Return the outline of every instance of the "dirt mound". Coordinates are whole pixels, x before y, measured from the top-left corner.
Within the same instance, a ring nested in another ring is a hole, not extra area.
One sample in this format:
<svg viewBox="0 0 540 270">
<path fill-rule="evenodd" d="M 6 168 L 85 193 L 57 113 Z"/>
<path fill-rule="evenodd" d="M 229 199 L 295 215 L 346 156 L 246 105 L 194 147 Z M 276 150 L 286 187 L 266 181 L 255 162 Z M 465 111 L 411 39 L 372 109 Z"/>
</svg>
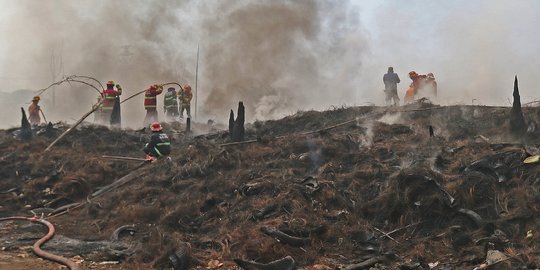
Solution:
<svg viewBox="0 0 540 270">
<path fill-rule="evenodd" d="M 8 131 L 0 136 L 0 145 L 4 151 L 0 161 L 0 216 L 32 215 L 29 210 L 41 213 L 58 227 L 58 234 L 71 239 L 105 244 L 109 247 L 127 247 L 115 252 L 100 253 L 88 248 L 74 252 L 84 258 L 94 260 L 119 260 L 120 264 L 109 269 L 179 268 L 188 256 L 193 267 L 234 269 L 236 258 L 260 266 L 290 256 L 283 260 L 305 269 L 361 269 L 376 265 L 377 269 L 420 269 L 435 265 L 433 269 L 470 269 L 486 260 L 486 250 L 500 250 L 509 257 L 505 262 L 515 268 L 534 268 L 539 262 L 539 227 L 536 221 L 540 213 L 540 194 L 538 188 L 539 165 L 521 163 L 538 148 L 539 141 L 529 138 L 525 141 L 508 136 L 505 119 L 511 108 L 471 106 L 436 107 L 428 105 L 384 109 L 376 107 L 343 108 L 324 112 L 302 112 L 277 121 L 257 122 L 246 127 L 246 138 L 253 143 L 219 146 L 229 141 L 226 131 L 195 136 L 184 133 L 180 125 L 166 126 L 173 143 L 172 161 L 162 160 L 142 166 L 137 162 L 102 159 L 101 155 L 143 156 L 141 150 L 150 135 L 143 131 L 115 130 L 89 125 L 81 127 L 61 141 L 49 152 L 42 152 L 53 138 L 38 134 L 30 142 L 15 140 Z M 127 182 L 97 196 L 95 192 L 119 179 Z M 524 114 L 537 123 L 538 110 L 528 107 Z M 22 225 L 2 233 L 23 233 L 26 229 Z M 429 125 L 436 136 L 429 137 Z M 57 133 L 67 128 L 59 124 Z M 77 207 L 64 213 L 71 204 Z M 15 244 L 7 250 L 16 251 Z M 199 129 L 210 129 L 201 124 Z"/>
</svg>

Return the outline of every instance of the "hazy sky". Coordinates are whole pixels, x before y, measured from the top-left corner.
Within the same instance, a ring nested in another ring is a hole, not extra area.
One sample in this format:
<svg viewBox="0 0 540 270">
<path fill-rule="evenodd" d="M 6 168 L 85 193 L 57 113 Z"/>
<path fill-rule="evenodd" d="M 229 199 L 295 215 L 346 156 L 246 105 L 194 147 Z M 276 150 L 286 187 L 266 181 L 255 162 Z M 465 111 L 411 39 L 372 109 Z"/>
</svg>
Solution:
<svg viewBox="0 0 540 270">
<path fill-rule="evenodd" d="M 95 75 L 104 82 L 112 77 L 125 82 L 131 92 L 146 88 L 147 84 L 178 79 L 182 73 L 184 82 L 194 83 L 196 47 L 201 46 L 199 102 L 209 104 L 204 113 L 209 117 L 222 114 L 225 109 L 233 107 L 238 100 L 247 101 L 248 110 L 254 110 L 257 118 L 276 117 L 307 109 L 326 109 L 333 105 L 359 105 L 369 103 L 383 104 L 382 77 L 388 66 L 393 66 L 402 79 L 399 89 L 401 96 L 410 82 L 406 74 L 412 70 L 423 73 L 433 72 L 439 84 L 440 102 L 444 104 L 464 103 L 507 104 L 511 96 L 513 76 L 518 74 L 524 102 L 540 98 L 537 80 L 540 61 L 540 0 L 459 0 L 445 1 L 423 0 L 366 0 L 346 1 L 336 0 L 260 1 L 248 0 L 226 1 L 127 1 L 123 0 L 67 1 L 0 0 L 0 91 L 8 92 L 18 89 L 39 89 L 51 83 L 49 64 L 53 49 L 63 57 L 65 74 Z M 123 45 L 129 45 L 138 58 L 134 63 L 118 64 Z M 80 98 L 86 109 L 94 100 L 85 96 Z M 132 113 L 138 118 L 143 109 L 138 108 Z"/>
</svg>

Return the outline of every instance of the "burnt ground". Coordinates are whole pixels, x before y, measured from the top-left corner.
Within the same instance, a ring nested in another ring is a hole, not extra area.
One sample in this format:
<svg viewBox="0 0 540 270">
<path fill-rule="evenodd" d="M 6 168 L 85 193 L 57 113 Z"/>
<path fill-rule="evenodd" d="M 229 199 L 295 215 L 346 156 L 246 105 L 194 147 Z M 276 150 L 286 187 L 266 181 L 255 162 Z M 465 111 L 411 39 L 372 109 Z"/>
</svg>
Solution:
<svg viewBox="0 0 540 270">
<path fill-rule="evenodd" d="M 540 201 L 538 164 L 522 164 L 525 157 L 539 153 L 540 140 L 535 132 L 517 137 L 509 132 L 508 118 L 511 107 L 457 106 L 440 107 L 428 104 L 417 104 L 397 108 L 367 107 L 342 108 L 324 112 L 306 111 L 274 121 L 256 122 L 246 127 L 246 140 L 258 140 L 247 144 L 219 146 L 229 142 L 226 132 L 210 132 L 204 124 L 194 124 L 202 135 L 184 134 L 182 125 L 166 126 L 173 139 L 172 161 L 160 160 L 137 169 L 139 162 L 102 159 L 101 155 L 143 157 L 141 150 L 149 135 L 141 131 L 109 129 L 91 125 L 80 127 L 47 152 L 43 151 L 66 126 L 61 125 L 51 134 L 36 135 L 31 141 L 16 140 L 8 130 L 0 134 L 0 216 L 32 216 L 31 210 L 44 213 L 44 218 L 56 225 L 58 242 L 44 245 L 44 249 L 78 260 L 85 269 L 173 269 L 169 256 L 186 243 L 191 247 L 192 268 L 213 269 L 212 263 L 223 263 L 220 269 L 238 269 L 233 259 L 238 258 L 265 263 L 291 255 L 301 269 L 339 269 L 371 259 L 373 269 L 429 269 L 429 263 L 435 269 L 470 269 L 484 262 L 488 250 L 500 250 L 508 259 L 493 266 L 499 269 L 536 269 L 540 262 Z M 28 247 L 46 231 L 38 225 L 2 221 L 0 229 L 0 268 L 7 263 L 20 268 L 58 269 L 58 265 L 37 259 Z M 90 194 L 129 173 L 132 180 L 94 199 Z M 524 114 L 528 121 L 540 123 L 540 108 L 524 108 Z M 82 206 L 57 216 L 55 209 L 76 202 L 85 202 Z M 123 225 L 132 225 L 115 236 L 113 232 Z M 118 261 L 118 264 L 97 265 L 104 261 Z M 100 243 L 99 249 L 87 243 Z M 435 136 L 429 137 L 430 124 Z M 324 129 L 345 122 L 331 129 Z"/>
</svg>

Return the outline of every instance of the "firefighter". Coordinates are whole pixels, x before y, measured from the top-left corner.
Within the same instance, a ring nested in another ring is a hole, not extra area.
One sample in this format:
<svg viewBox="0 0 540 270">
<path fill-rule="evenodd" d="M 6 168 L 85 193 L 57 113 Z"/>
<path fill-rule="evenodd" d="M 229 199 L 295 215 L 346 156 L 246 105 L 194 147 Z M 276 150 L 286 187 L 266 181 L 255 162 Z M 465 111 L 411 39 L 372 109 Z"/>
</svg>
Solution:
<svg viewBox="0 0 540 270">
<path fill-rule="evenodd" d="M 122 89 L 120 85 L 116 83 L 116 88 L 117 90 L 114 89 L 115 85 L 113 81 L 108 81 L 106 85 L 107 88 L 101 93 L 103 100 L 101 107 L 101 116 L 102 118 L 101 123 L 104 124 L 110 124 L 111 120 L 111 116 L 116 100 L 122 93 Z"/>
<path fill-rule="evenodd" d="M 415 97 L 419 92 L 420 89 L 424 88 L 426 81 L 427 76 L 425 75 L 420 75 L 414 71 L 410 71 L 412 72 L 409 72 L 409 77 L 412 81 L 405 95 L 404 99 L 405 103 L 410 103 L 414 101 Z"/>
<path fill-rule="evenodd" d="M 173 120 L 179 115 L 178 106 L 177 93 L 174 87 L 170 87 L 166 93 L 164 95 L 164 110 L 169 120 Z"/>
<path fill-rule="evenodd" d="M 159 158 L 166 157 L 170 154 L 171 150 L 169 138 L 167 134 L 163 132 L 163 128 L 159 122 L 153 122 L 150 126 L 151 132 L 152 130 L 152 135 L 150 141 L 145 146 L 143 150 L 147 155 L 145 160 L 153 161 Z"/>
<path fill-rule="evenodd" d="M 183 118 L 183 113 L 185 109 L 186 111 L 187 117 L 191 119 L 190 108 L 190 103 L 192 99 L 193 95 L 191 91 L 191 87 L 190 85 L 186 85 L 183 90 L 179 93 L 179 97 L 181 105 L 180 110 L 180 118 Z"/>
<path fill-rule="evenodd" d="M 41 109 L 39 105 L 38 104 L 40 100 L 40 97 L 38 96 L 34 96 L 32 100 L 32 104 L 30 105 L 28 109 L 29 115 L 29 121 L 32 126 L 37 126 L 39 125 L 41 121 L 40 114 Z"/>
<path fill-rule="evenodd" d="M 400 81 L 399 76 L 395 73 L 394 72 L 393 67 L 388 67 L 388 72 L 383 76 L 383 80 L 385 87 L 386 100 L 386 104 L 389 105 L 392 101 L 393 99 L 393 104 L 394 106 L 399 105 L 400 100 L 397 91 L 397 84 L 401 82 Z"/>
<path fill-rule="evenodd" d="M 437 83 L 434 77 L 434 74 L 432 73 L 428 73 L 427 75 L 426 82 L 426 86 L 427 92 L 430 96 L 435 97 L 437 96 Z"/>
<path fill-rule="evenodd" d="M 163 86 L 156 84 L 154 84 L 147 89 L 146 88 L 145 94 L 144 105 L 145 109 L 147 112 L 144 121 L 144 126 L 147 127 L 150 123 L 158 121 L 157 104 L 157 95 L 161 94 L 163 90 Z"/>
</svg>

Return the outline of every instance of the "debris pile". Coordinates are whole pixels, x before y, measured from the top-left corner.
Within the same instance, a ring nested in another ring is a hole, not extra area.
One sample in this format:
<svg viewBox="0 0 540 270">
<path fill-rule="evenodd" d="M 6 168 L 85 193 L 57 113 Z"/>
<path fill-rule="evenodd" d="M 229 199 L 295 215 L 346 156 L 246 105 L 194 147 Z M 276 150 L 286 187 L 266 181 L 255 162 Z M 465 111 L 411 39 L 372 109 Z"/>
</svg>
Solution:
<svg viewBox="0 0 540 270">
<path fill-rule="evenodd" d="M 181 126 L 165 126 L 173 144 L 172 161 L 162 160 L 141 166 L 139 161 L 103 159 L 102 155 L 143 157 L 141 150 L 149 135 L 143 131 L 120 130 L 84 124 L 75 129 L 48 151 L 43 151 L 54 138 L 38 134 L 30 141 L 20 141 L 7 131 L 0 135 L 0 144 L 4 150 L 0 160 L 0 216 L 42 216 L 57 227 L 55 241 L 44 245 L 43 249 L 67 257 L 80 256 L 84 262 L 118 261 L 101 269 L 293 269 L 472 269 L 483 269 L 498 264 L 514 269 L 536 269 L 540 263 L 540 227 L 537 221 L 540 214 L 539 163 L 522 163 L 527 157 L 538 155 L 540 143 L 532 134 L 518 142 L 508 131 L 510 108 L 478 106 L 456 106 L 442 107 L 422 103 L 396 108 L 365 107 L 343 108 L 323 112 L 307 111 L 278 120 L 246 124 L 243 142 L 232 144 L 227 131 L 200 134 L 202 124 L 192 123 L 194 132 L 186 134 Z M 42 236 L 39 225 L 2 224 L 0 244 L 7 252 L 16 252 Z M 523 116 L 538 123 L 539 109 L 532 107 L 522 107 Z M 55 125 L 57 135 L 68 127 Z M 130 181 L 112 183 L 127 175 Z"/>
</svg>

